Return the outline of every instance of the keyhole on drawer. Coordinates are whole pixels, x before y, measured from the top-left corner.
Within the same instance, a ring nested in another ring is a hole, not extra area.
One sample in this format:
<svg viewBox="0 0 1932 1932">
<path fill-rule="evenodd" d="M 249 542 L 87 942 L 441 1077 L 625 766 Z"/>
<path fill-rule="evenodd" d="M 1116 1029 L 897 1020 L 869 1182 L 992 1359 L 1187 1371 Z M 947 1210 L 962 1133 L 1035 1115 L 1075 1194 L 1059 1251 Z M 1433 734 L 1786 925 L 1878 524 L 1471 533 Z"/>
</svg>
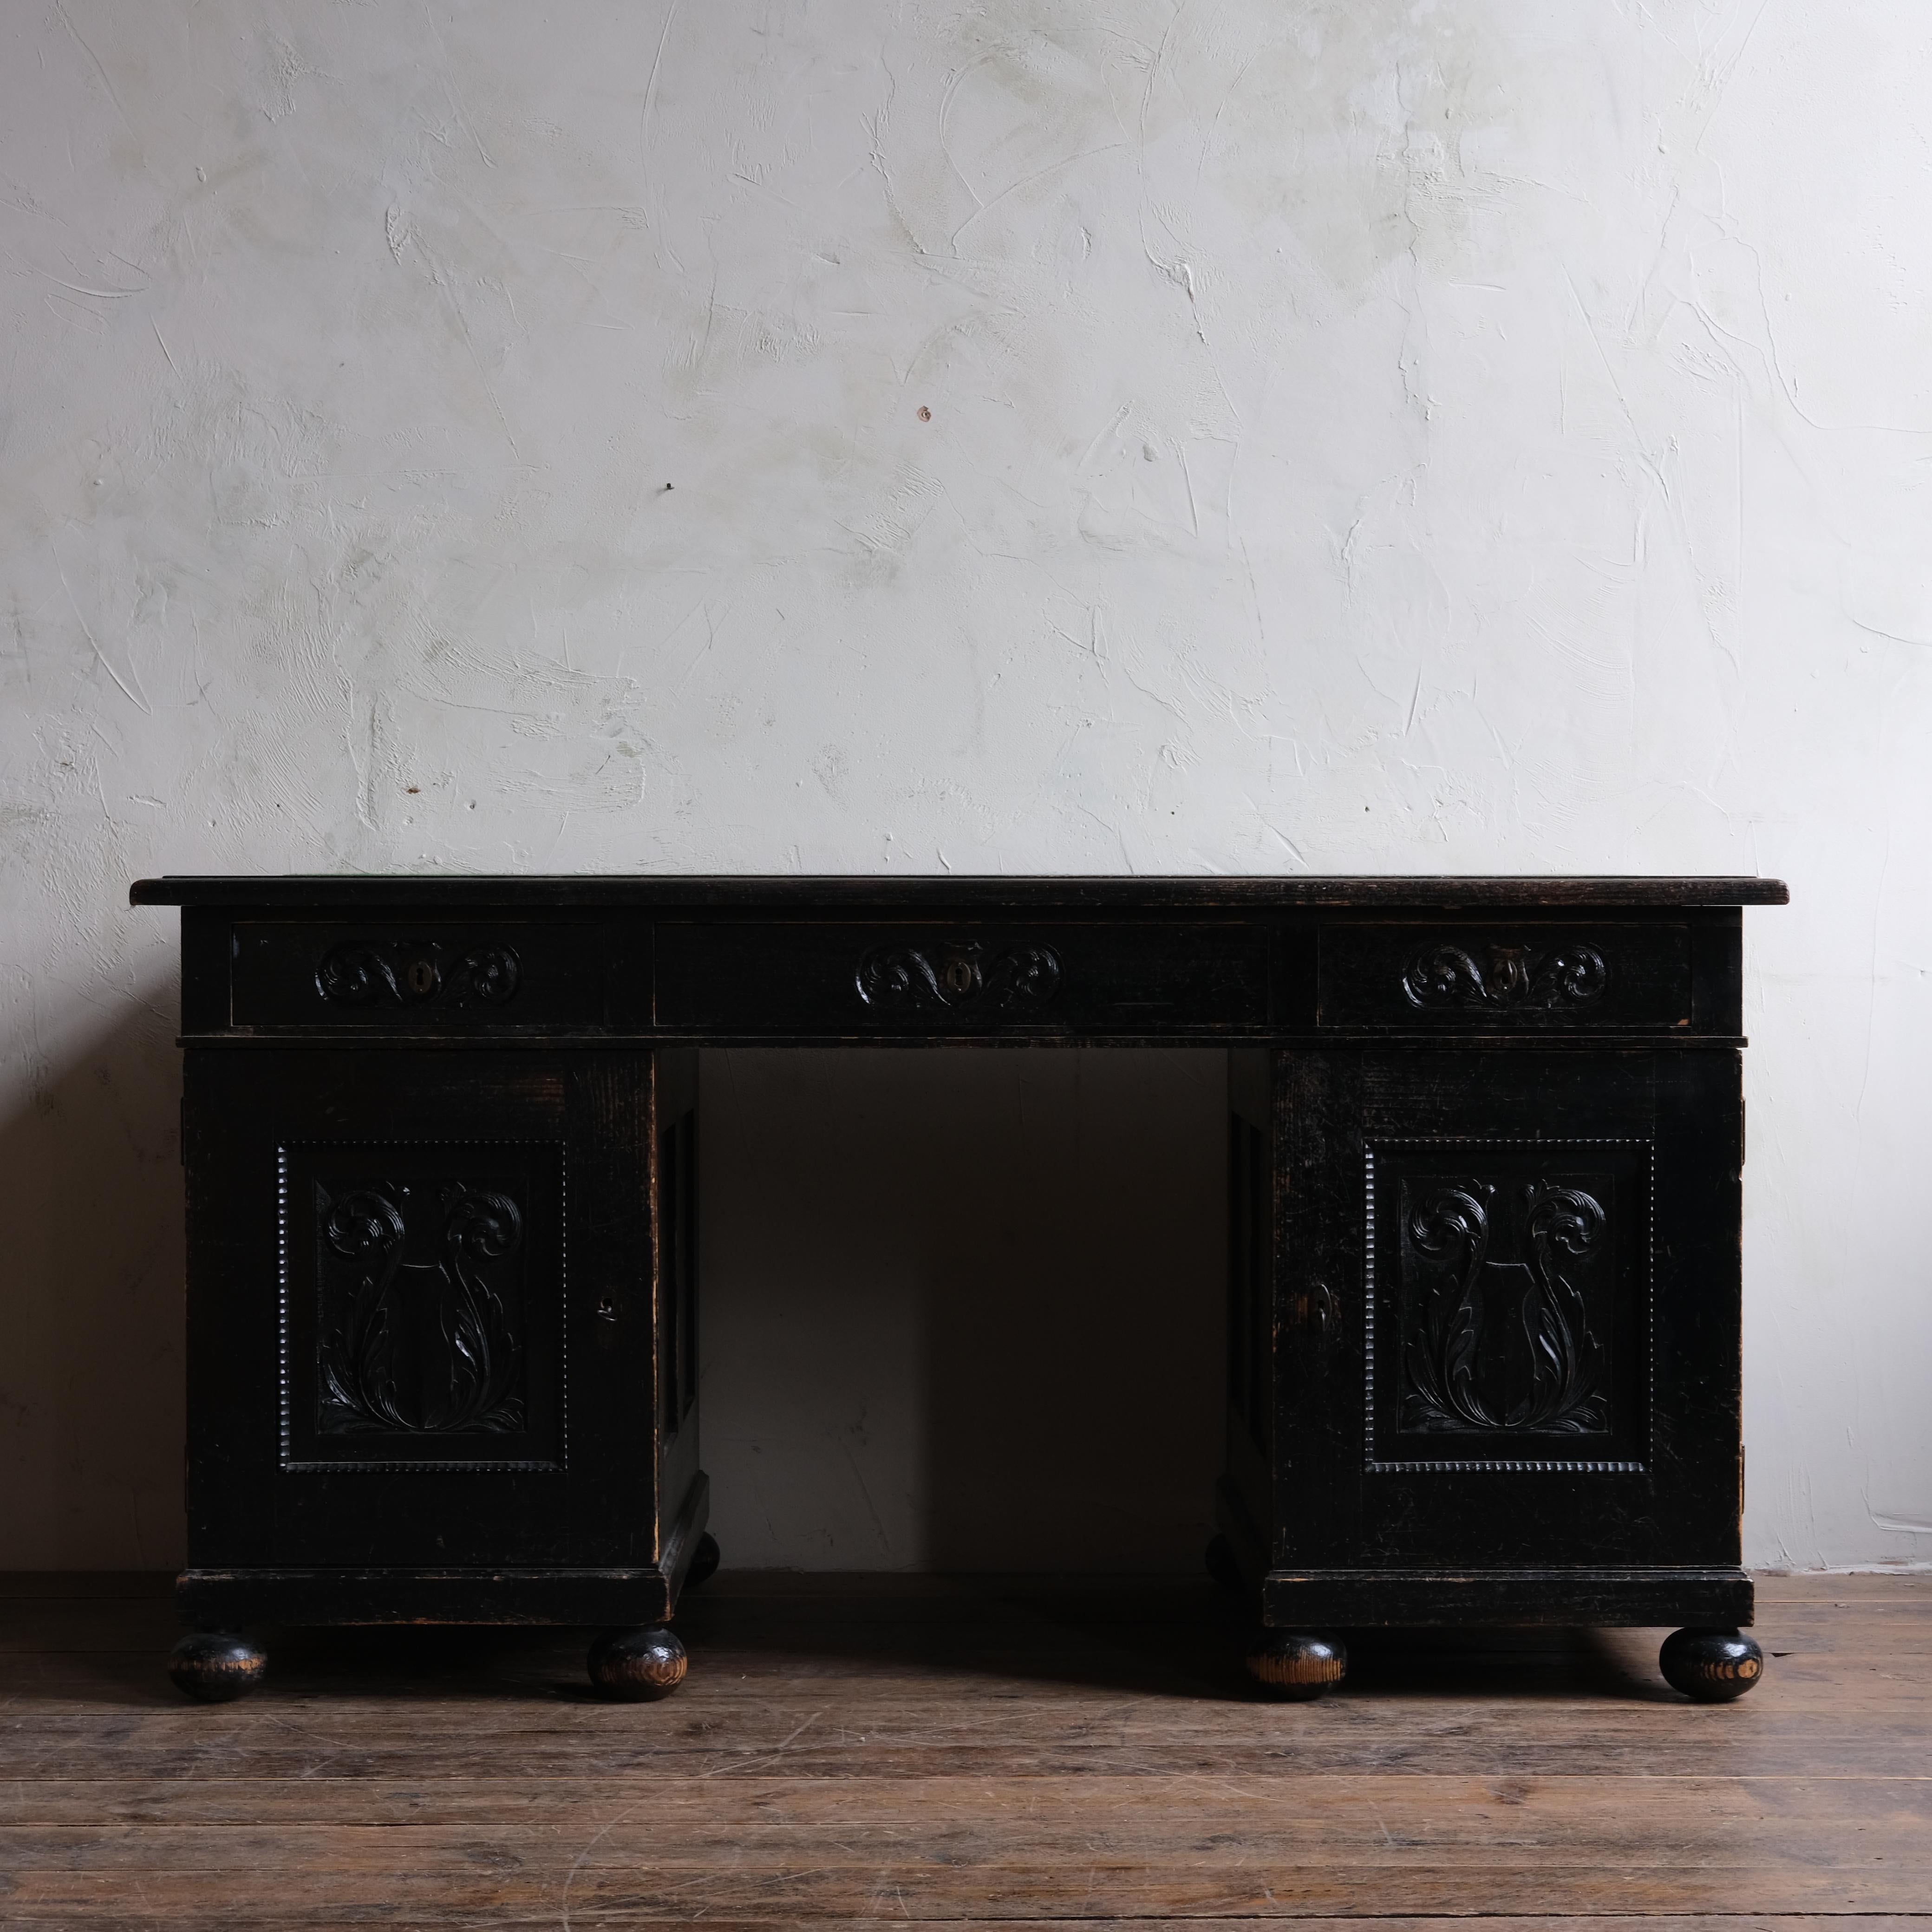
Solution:
<svg viewBox="0 0 1932 1932">
<path fill-rule="evenodd" d="M 966 994 L 973 990 L 975 977 L 972 962 L 964 958 L 956 956 L 946 962 L 942 976 L 947 989 L 956 994 Z"/>
<path fill-rule="evenodd" d="M 434 989 L 436 979 L 436 969 L 432 961 L 424 957 L 419 957 L 410 962 L 406 969 L 406 976 L 410 991 L 418 998 L 425 997 Z"/>
</svg>

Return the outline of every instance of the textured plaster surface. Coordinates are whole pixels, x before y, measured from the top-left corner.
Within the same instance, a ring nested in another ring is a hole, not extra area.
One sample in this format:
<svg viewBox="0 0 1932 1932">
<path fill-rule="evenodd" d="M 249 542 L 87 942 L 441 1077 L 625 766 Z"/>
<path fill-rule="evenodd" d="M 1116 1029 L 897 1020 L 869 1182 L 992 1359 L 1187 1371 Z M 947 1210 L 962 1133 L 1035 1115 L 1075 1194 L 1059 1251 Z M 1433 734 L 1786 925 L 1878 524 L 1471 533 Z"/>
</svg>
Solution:
<svg viewBox="0 0 1932 1932">
<path fill-rule="evenodd" d="M 172 920 L 124 906 L 130 876 L 172 870 L 1752 871 L 1789 877 L 1796 903 L 1748 918 L 1748 1554 L 1797 1565 L 1932 1559 L 1932 1299 L 1924 1292 L 1932 509 L 1932 13 L 1908 0 L 1152 0 L 400 5 L 222 0 L 12 0 L 0 38 L 0 1563 L 128 1564 L 178 1556 L 181 1346 Z M 1076 1427 L 1018 1404 L 1037 1456 L 1154 1430 L 1193 1481 L 1213 1370 L 1180 1350 L 1166 1408 L 1143 1386 L 1220 1234 L 1186 1121 L 1219 1118 L 1204 1062 L 781 1064 L 751 1054 L 712 1064 L 710 1435 L 722 1528 L 746 1558 L 862 1565 L 988 1552 L 934 1502 L 968 1451 L 932 1342 L 978 1274 L 1119 1300 L 1119 1402 Z M 1192 1538 L 1159 1484 L 1143 1526 L 1109 1519 L 1090 1486 L 1016 1503 L 1096 1563 Z M 815 1413 L 768 1337 L 809 1293 L 863 1349 Z M 1066 1170 L 1012 1211 L 1013 1272 L 943 1185 L 942 1150 L 988 1190 L 1039 1162 Z M 1168 1148 L 1165 1230 L 1081 1259 L 1077 1223 L 1138 1227 L 1153 1183 L 1109 1142 Z M 755 1177 L 814 1142 L 868 1155 L 774 1197 Z M 968 1347 L 938 1351 L 998 1389 L 1000 1364 Z"/>
</svg>

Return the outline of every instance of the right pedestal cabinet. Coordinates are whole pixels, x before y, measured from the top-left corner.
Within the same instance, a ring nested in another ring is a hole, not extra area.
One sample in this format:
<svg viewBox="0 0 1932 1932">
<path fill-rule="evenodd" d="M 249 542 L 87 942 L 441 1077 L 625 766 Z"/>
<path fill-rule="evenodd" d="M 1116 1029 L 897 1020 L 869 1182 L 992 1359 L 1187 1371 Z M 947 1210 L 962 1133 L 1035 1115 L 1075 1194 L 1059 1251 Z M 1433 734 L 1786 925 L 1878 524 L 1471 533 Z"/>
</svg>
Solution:
<svg viewBox="0 0 1932 1932">
<path fill-rule="evenodd" d="M 1339 1629 L 1367 1625 L 1496 1623 L 1684 1624 L 1662 1659 L 1670 1681 L 1700 1698 L 1742 1695 L 1762 1670 L 1741 1551 L 1739 1178 L 1745 1150 L 1736 1012 L 1737 915 L 1592 928 L 1347 928 L 1317 966 L 1319 1016 L 1348 1038 L 1330 1046 L 1232 1051 L 1228 1431 L 1216 1564 L 1258 1586 L 1263 1628 L 1249 1659 L 1255 1675 L 1288 1694 L 1315 1694 L 1346 1668 Z"/>
</svg>

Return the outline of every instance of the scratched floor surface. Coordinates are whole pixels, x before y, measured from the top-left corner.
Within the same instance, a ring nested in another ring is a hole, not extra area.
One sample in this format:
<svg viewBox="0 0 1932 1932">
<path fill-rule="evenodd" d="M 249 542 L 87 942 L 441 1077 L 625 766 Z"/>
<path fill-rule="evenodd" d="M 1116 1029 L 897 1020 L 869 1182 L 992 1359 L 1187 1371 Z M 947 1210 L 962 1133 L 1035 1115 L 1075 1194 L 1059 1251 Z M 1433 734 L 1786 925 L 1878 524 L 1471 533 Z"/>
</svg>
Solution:
<svg viewBox="0 0 1932 1932">
<path fill-rule="evenodd" d="M 1765 1685 L 1736 1706 L 1690 1707 L 1655 1676 L 1656 1632 L 1497 1633 L 1356 1639 L 1348 1686 L 1315 1706 L 1254 1701 L 1236 1668 L 1241 1618 L 1208 1585 L 739 1577 L 724 1573 L 687 1610 L 691 1678 L 666 1703 L 620 1707 L 593 1700 L 581 1676 L 582 1634 L 399 1631 L 271 1634 L 272 1683 L 249 1701 L 213 1708 L 182 1703 L 163 1674 L 172 1624 L 162 1579 L 0 1577 L 0 1922 L 8 1927 L 424 1928 L 941 1924 L 1057 1928 L 1184 1920 L 1199 1928 L 1277 1921 L 1411 1932 L 1480 1916 L 1491 1932 L 1544 1924 L 1743 1932 L 1754 1926 L 1898 1928 L 1932 1919 L 1932 1577 L 1766 1579 L 1758 1634 L 1773 1658 Z"/>
</svg>

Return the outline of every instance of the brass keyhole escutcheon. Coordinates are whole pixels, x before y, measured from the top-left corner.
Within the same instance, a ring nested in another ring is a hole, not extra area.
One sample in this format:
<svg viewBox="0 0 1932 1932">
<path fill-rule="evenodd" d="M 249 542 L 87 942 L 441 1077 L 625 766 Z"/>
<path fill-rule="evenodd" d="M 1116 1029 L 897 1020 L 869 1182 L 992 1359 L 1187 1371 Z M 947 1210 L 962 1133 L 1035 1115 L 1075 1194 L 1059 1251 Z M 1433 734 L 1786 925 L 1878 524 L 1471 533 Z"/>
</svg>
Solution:
<svg viewBox="0 0 1932 1932">
<path fill-rule="evenodd" d="M 968 994 L 974 989 L 976 977 L 971 962 L 965 958 L 956 956 L 946 962 L 942 976 L 947 990 L 957 995 Z"/>
<path fill-rule="evenodd" d="M 412 994 L 418 998 L 426 997 L 435 989 L 437 976 L 434 962 L 428 958 L 419 957 L 411 961 L 406 970 L 406 982 Z"/>
</svg>

